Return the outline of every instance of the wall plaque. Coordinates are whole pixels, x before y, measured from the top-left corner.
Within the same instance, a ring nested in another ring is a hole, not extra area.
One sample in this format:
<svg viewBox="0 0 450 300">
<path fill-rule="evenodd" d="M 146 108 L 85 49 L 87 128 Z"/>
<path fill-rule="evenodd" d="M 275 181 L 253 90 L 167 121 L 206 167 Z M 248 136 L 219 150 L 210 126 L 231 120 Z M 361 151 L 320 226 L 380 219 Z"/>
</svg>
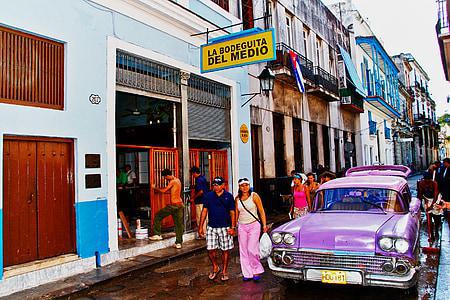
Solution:
<svg viewBox="0 0 450 300">
<path fill-rule="evenodd" d="M 100 154 L 85 154 L 85 168 L 100 168 Z"/>
<path fill-rule="evenodd" d="M 85 177 L 85 185 L 86 189 L 95 188 L 101 188 L 101 174 L 86 174 Z"/>
</svg>

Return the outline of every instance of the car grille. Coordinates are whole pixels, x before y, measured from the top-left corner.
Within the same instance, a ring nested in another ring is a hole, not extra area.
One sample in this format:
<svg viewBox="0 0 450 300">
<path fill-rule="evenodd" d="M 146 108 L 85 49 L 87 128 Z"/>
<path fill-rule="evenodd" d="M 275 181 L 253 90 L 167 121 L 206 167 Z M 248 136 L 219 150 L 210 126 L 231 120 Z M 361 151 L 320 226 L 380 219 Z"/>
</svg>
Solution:
<svg viewBox="0 0 450 300">
<path fill-rule="evenodd" d="M 307 266 L 314 267 L 319 267 L 345 269 L 352 269 L 365 271 L 369 273 L 383 273 L 381 266 L 384 263 L 392 259 L 388 257 L 378 256 L 365 256 L 343 255 L 337 255 L 302 251 L 290 253 L 294 258 L 293 267 L 303 267 Z"/>
</svg>

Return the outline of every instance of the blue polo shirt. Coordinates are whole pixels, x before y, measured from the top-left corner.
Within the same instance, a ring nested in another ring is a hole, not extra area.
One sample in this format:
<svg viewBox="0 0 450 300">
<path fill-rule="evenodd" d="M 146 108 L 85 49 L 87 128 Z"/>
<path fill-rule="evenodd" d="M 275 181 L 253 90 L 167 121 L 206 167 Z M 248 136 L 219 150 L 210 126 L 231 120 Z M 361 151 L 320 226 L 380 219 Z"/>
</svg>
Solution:
<svg viewBox="0 0 450 300">
<path fill-rule="evenodd" d="M 209 191 L 206 179 L 202 174 L 195 179 L 195 191 L 198 192 L 201 190 L 203 191 L 203 194 L 195 199 L 194 198 L 194 203 L 197 204 L 204 204 L 205 195 L 209 192 Z"/>
<path fill-rule="evenodd" d="M 214 228 L 220 228 L 231 227 L 231 222 L 230 211 L 235 211 L 235 202 L 233 196 L 229 192 L 225 191 L 219 197 L 214 191 L 210 191 L 212 192 L 207 193 L 204 200 L 204 208 L 208 208 L 208 226 Z"/>
</svg>

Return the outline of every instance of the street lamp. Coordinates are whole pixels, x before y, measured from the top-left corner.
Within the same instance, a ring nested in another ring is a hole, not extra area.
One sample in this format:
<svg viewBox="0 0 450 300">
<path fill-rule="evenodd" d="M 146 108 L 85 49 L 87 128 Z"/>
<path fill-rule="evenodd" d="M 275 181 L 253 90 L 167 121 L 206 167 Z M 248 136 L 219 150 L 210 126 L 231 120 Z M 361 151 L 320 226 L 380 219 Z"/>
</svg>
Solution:
<svg viewBox="0 0 450 300">
<path fill-rule="evenodd" d="M 245 106 L 246 104 L 252 100 L 255 96 L 260 95 L 262 92 L 267 96 L 271 90 L 272 92 L 274 87 L 274 82 L 275 76 L 272 70 L 267 66 L 266 66 L 257 78 L 260 80 L 260 91 L 257 93 L 250 93 L 240 95 L 242 96 L 251 96 L 246 102 L 241 105 L 241 107 Z"/>
<path fill-rule="evenodd" d="M 258 78 L 260 81 L 260 91 L 264 92 L 266 96 L 267 94 L 268 96 L 269 91 L 272 91 L 274 86 L 274 82 L 275 76 L 272 70 L 268 68 L 268 66 L 265 67 L 265 68 L 258 77 Z"/>
</svg>

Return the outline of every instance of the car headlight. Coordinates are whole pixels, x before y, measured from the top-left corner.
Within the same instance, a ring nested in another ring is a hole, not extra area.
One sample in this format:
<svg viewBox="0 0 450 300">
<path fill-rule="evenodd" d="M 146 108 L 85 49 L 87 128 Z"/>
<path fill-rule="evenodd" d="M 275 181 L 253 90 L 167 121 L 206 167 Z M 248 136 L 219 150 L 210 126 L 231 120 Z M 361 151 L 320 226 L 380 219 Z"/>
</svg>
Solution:
<svg viewBox="0 0 450 300">
<path fill-rule="evenodd" d="M 289 245 L 293 245 L 295 242 L 295 236 L 290 233 L 286 233 L 284 236 L 283 240 L 285 244 Z"/>
<path fill-rule="evenodd" d="M 276 232 L 272 234 L 272 239 L 273 243 L 278 244 L 280 244 L 282 242 L 283 238 L 283 237 L 280 233 Z"/>
<path fill-rule="evenodd" d="M 379 240 L 379 244 L 380 248 L 384 251 L 388 251 L 392 250 L 393 246 L 394 246 L 394 242 L 392 238 L 388 237 L 384 237 Z"/>
<path fill-rule="evenodd" d="M 395 250 L 399 253 L 403 253 L 402 254 L 407 252 L 409 248 L 409 244 L 408 241 L 402 238 L 399 238 L 395 240 L 394 245 Z"/>
</svg>

